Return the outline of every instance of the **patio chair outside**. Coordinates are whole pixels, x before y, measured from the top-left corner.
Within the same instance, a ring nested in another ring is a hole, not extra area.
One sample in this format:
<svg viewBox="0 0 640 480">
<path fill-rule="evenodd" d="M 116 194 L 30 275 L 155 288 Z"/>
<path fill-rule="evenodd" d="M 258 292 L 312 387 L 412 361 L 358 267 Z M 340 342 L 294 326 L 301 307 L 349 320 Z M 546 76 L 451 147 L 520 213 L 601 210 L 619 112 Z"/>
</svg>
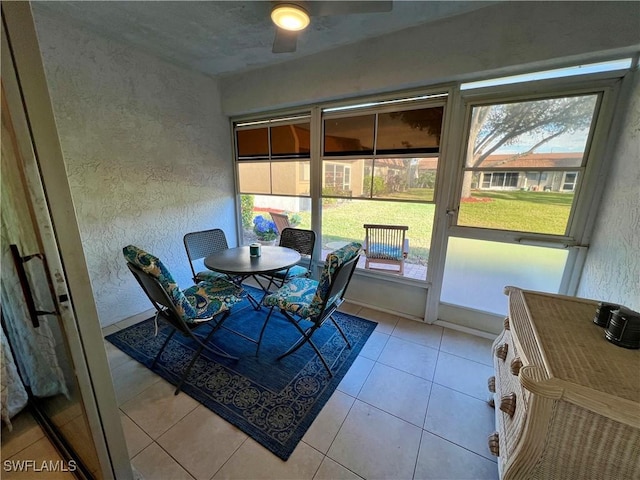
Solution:
<svg viewBox="0 0 640 480">
<path fill-rule="evenodd" d="M 365 240 L 363 248 L 365 255 L 365 269 L 379 270 L 402 275 L 404 272 L 404 263 L 409 251 L 409 241 L 406 237 L 406 233 L 409 227 L 402 225 L 387 225 L 365 224 Z M 397 265 L 399 269 L 396 271 L 372 266 L 372 264 Z"/>
<path fill-rule="evenodd" d="M 189 260 L 194 282 L 211 281 L 217 278 L 226 277 L 223 274 L 206 269 L 203 262 L 206 257 L 210 255 L 229 248 L 224 231 L 220 229 L 211 229 L 209 230 L 187 233 L 183 239 L 187 255 Z"/>
<path fill-rule="evenodd" d="M 240 288 L 228 281 L 218 278 L 213 283 L 201 282 L 182 291 L 160 259 L 133 245 L 122 248 L 129 269 L 156 309 L 155 321 L 161 318 L 168 322 L 173 328 L 157 354 L 150 368 L 154 367 L 168 343 L 177 331 L 192 339 L 198 344 L 198 348 L 178 383 L 175 391 L 177 395 L 195 362 L 204 349 L 224 358 L 237 359 L 215 345 L 208 343 L 211 337 L 221 328 L 228 317 L 232 306 L 242 300 Z M 195 335 L 194 331 L 204 325 L 212 325 L 211 330 L 203 340 Z"/>
<path fill-rule="evenodd" d="M 279 234 L 282 234 L 285 228 L 291 227 L 288 216 L 286 214 L 271 212 L 269 212 Z"/>
<path fill-rule="evenodd" d="M 348 347 L 352 347 L 333 315 L 344 300 L 344 296 L 349 284 L 358 261 L 362 246 L 359 242 L 353 242 L 327 255 L 325 265 L 319 281 L 307 278 L 294 278 L 282 286 L 278 291 L 265 297 L 263 304 L 271 308 L 261 332 L 260 339 L 275 308 L 279 309 L 282 314 L 290 321 L 301 334 L 300 339 L 296 342 L 284 353 L 277 358 L 279 360 L 293 353 L 307 343 L 312 347 L 330 376 L 333 376 L 331 368 L 312 339 L 313 334 L 328 320 L 332 321 Z M 298 324 L 303 321 L 311 322 L 310 326 L 304 329 Z"/>
</svg>

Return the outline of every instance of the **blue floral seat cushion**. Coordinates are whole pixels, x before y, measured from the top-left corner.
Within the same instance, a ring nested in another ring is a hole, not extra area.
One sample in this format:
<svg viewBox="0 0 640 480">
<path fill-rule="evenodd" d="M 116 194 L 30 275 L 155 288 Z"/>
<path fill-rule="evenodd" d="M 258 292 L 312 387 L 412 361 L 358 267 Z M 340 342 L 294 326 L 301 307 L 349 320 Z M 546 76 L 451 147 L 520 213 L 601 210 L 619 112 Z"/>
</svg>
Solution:
<svg viewBox="0 0 640 480">
<path fill-rule="evenodd" d="M 202 271 L 197 273 L 195 278 L 197 282 L 214 282 L 218 279 L 225 279 L 227 275 L 217 272 L 212 271 L 208 270 L 206 271 Z"/>
<path fill-rule="evenodd" d="M 265 297 L 263 302 L 265 306 L 275 307 L 292 313 L 298 315 L 303 318 L 307 318 L 315 314 L 310 308 L 318 287 L 318 281 L 312 279 L 301 277 L 292 279 L 276 292 Z"/>
<path fill-rule="evenodd" d="M 186 323 L 195 323 L 209 319 L 216 313 L 210 314 L 215 308 L 217 313 L 229 309 L 225 300 L 229 300 L 229 306 L 241 300 L 238 287 L 223 279 L 223 283 L 200 283 L 182 292 L 168 270 L 159 258 L 133 245 L 123 247 L 123 254 L 126 260 L 158 280 L 170 298 L 177 312 Z M 208 302 L 203 299 L 207 294 L 211 297 Z M 191 298 L 186 297 L 188 291 Z M 231 288 L 237 293 L 231 293 Z M 219 296 L 217 292 L 221 292 Z"/>
<path fill-rule="evenodd" d="M 309 272 L 307 268 L 299 265 L 295 265 L 287 269 L 280 270 L 272 274 L 274 277 L 282 279 L 288 279 L 296 277 L 300 277 L 307 276 Z"/>
<path fill-rule="evenodd" d="M 189 303 L 193 306 L 196 311 L 196 316 L 190 320 L 194 323 L 208 320 L 219 313 L 229 309 L 233 305 L 241 301 L 241 289 L 232 283 L 222 278 L 218 278 L 208 282 L 201 282 L 188 288 L 183 292 Z"/>
<path fill-rule="evenodd" d="M 374 244 L 368 249 L 367 254 L 370 258 L 384 259 L 389 260 L 402 260 L 404 256 L 403 248 L 398 247 L 384 244 Z"/>
<path fill-rule="evenodd" d="M 273 294 L 267 296 L 263 301 L 265 305 L 279 308 L 295 314 L 303 318 L 311 319 L 321 314 L 323 303 L 330 289 L 331 278 L 336 269 L 359 254 L 362 248 L 361 243 L 353 242 L 328 254 L 325 263 L 323 271 L 319 281 L 306 278 L 295 278 L 291 280 Z M 326 305 L 330 305 L 336 298 L 331 298 Z M 335 295 L 339 296 L 340 292 Z"/>
</svg>

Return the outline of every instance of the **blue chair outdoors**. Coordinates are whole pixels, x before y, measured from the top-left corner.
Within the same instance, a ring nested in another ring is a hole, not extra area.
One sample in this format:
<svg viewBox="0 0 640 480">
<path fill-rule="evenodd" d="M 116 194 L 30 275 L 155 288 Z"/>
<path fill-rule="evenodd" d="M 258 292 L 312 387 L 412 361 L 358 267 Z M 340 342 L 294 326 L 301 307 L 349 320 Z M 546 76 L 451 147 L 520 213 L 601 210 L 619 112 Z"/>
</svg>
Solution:
<svg viewBox="0 0 640 480">
<path fill-rule="evenodd" d="M 406 237 L 406 233 L 409 227 L 402 225 L 385 225 L 365 224 L 365 242 L 363 247 L 365 256 L 365 269 L 372 269 L 381 270 L 392 273 L 403 275 L 404 271 L 404 264 L 409 252 L 409 241 Z M 386 268 L 374 267 L 370 264 L 377 264 L 394 265 L 398 267 L 398 270 L 391 270 Z"/>
<path fill-rule="evenodd" d="M 345 293 L 357 264 L 362 247 L 361 243 L 353 242 L 327 255 L 323 271 L 319 281 L 304 277 L 293 278 L 272 294 L 265 297 L 263 303 L 271 308 L 260 334 L 261 338 L 275 308 L 279 309 L 282 314 L 294 325 L 301 334 L 301 338 L 297 341 L 284 353 L 277 358 L 279 360 L 293 353 L 308 342 L 320 359 L 330 376 L 333 375 L 330 367 L 320 351 L 312 340 L 313 335 L 329 318 L 333 323 L 350 349 L 351 347 L 343 331 L 333 317 L 334 313 L 343 302 Z M 310 322 L 310 326 L 303 328 L 299 325 L 303 322 Z"/>
<path fill-rule="evenodd" d="M 168 322 L 173 328 L 151 365 L 152 369 L 176 331 L 194 340 L 199 347 L 178 383 L 175 393 L 177 395 L 195 362 L 204 349 L 223 357 L 231 359 L 237 359 L 215 345 L 207 344 L 211 337 L 221 328 L 228 317 L 232 306 L 241 301 L 241 289 L 225 279 L 217 278 L 210 282 L 200 282 L 184 290 L 180 289 L 171 274 L 158 258 L 133 245 L 122 248 L 128 267 L 157 311 L 155 318 L 157 332 L 157 322 L 160 317 Z M 211 323 L 213 328 L 203 340 L 196 336 L 194 330 Z"/>
</svg>

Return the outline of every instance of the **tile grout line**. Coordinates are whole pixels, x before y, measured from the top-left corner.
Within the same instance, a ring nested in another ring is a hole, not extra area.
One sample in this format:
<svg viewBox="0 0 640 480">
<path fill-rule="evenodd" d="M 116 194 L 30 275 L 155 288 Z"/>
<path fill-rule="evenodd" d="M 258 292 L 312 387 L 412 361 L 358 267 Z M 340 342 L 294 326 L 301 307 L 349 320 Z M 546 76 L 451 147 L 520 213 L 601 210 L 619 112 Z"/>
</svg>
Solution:
<svg viewBox="0 0 640 480">
<path fill-rule="evenodd" d="M 241 432 L 247 436 L 229 456 L 209 479 L 210 480 L 212 480 L 224 467 L 235 455 L 242 447 L 251 437 L 247 434 L 243 432 Z"/>
<path fill-rule="evenodd" d="M 343 465 L 339 462 L 328 455 L 329 452 L 339 433 L 345 422 L 355 403 L 359 399 L 343 392 L 342 393 L 354 399 L 353 401 L 340 425 L 340 426 L 337 430 L 335 435 L 332 440 L 324 456 L 330 459 L 350 471 L 352 471 Z"/>
<path fill-rule="evenodd" d="M 133 467 L 133 460 L 140 455 L 150 447 L 153 445 L 155 445 L 159 448 L 174 462 L 183 470 L 194 480 L 196 480 L 189 470 L 187 469 L 176 459 L 165 449 L 157 442 L 154 440 L 153 442 L 143 449 L 134 457 L 130 461 Z M 140 469 L 135 469 L 138 470 Z"/>
<path fill-rule="evenodd" d="M 439 438 L 453 445 L 463 449 L 470 453 L 471 453 L 481 458 L 491 462 L 497 464 L 497 460 L 492 459 L 487 457 L 472 450 L 462 445 L 460 445 L 438 434 L 425 429 L 424 432 L 426 432 Z"/>
</svg>

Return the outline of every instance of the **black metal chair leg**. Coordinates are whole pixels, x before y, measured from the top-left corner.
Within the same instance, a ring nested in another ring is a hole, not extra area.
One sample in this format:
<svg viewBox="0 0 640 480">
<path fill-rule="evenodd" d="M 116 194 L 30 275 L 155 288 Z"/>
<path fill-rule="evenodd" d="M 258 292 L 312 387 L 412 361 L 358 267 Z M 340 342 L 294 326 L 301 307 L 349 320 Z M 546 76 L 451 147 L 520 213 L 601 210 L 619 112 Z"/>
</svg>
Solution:
<svg viewBox="0 0 640 480">
<path fill-rule="evenodd" d="M 182 386 L 195 362 L 200 355 L 205 346 L 204 344 L 201 344 L 199 348 L 195 354 L 194 355 L 185 372 L 181 378 L 174 393 L 174 395 L 178 395 Z"/>
<path fill-rule="evenodd" d="M 158 353 L 154 359 L 150 368 L 153 369 L 157 362 L 160 357 L 160 356 L 164 349 L 171 339 L 174 334 L 175 334 L 176 330 L 175 329 L 171 331 Z"/>
<path fill-rule="evenodd" d="M 229 311 L 228 310 L 212 329 L 202 342 L 195 334 L 191 333 L 190 337 L 198 343 L 199 347 L 188 366 L 185 372 L 181 378 L 174 393 L 175 396 L 179 393 L 184 382 L 187 378 L 190 371 L 203 350 L 206 350 L 216 355 L 233 360 L 238 360 L 238 357 L 232 356 L 215 345 L 207 346 L 206 344 L 216 331 L 217 331 L 221 328 L 223 323 L 229 315 Z"/>
<path fill-rule="evenodd" d="M 256 351 L 256 357 L 259 355 L 259 351 L 264 333 L 268 323 L 270 319 L 273 312 L 274 307 L 271 307 L 266 319 L 265 320 L 258 339 Z"/>
<path fill-rule="evenodd" d="M 200 345 L 206 350 L 216 355 L 229 359 L 233 360 L 237 360 L 240 358 L 233 356 L 226 352 L 215 344 L 207 345 L 208 341 L 213 335 L 216 332 L 223 327 L 223 323 L 230 316 L 230 311 L 226 311 L 223 315 L 221 319 L 214 325 L 211 331 L 204 339 L 204 341 L 200 340 L 195 334 L 191 333 L 190 337 Z"/>
<path fill-rule="evenodd" d="M 307 341 L 311 346 L 319 358 L 329 374 L 329 376 L 333 376 L 330 368 L 320 351 L 311 339 L 311 337 L 317 328 L 319 327 L 315 324 L 305 331 L 300 327 L 296 321 L 285 314 L 285 315 L 294 325 L 298 329 L 303 336 L 284 353 L 276 359 L 279 360 L 293 353 L 303 346 Z"/>
</svg>

